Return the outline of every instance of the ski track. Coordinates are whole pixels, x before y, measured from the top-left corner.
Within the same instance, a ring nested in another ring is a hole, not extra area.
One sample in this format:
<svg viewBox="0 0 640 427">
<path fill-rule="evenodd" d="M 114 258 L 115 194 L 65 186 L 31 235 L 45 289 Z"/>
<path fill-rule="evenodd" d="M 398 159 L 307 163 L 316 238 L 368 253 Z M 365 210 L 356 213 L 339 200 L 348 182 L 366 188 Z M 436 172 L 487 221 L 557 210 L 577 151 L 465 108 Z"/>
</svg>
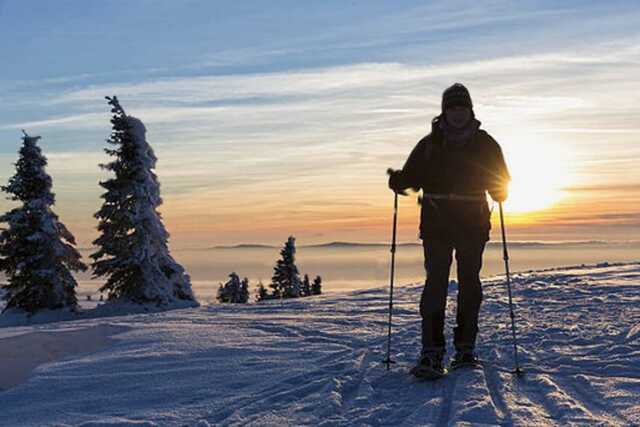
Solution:
<svg viewBox="0 0 640 427">
<path fill-rule="evenodd" d="M 479 368 L 461 368 L 436 381 L 419 381 L 407 373 L 418 357 L 420 322 L 417 306 L 422 284 L 398 287 L 395 294 L 392 357 L 396 362 L 388 372 L 382 362 L 386 354 L 387 289 L 381 288 L 288 301 L 246 305 L 222 305 L 109 318 L 108 324 L 126 326 L 126 331 L 113 337 L 111 347 L 38 367 L 29 381 L 0 393 L 0 425 L 79 425 L 90 422 L 111 425 L 182 425 L 219 426 L 309 425 L 332 426 L 363 425 L 420 425 L 443 426 L 474 425 L 525 426 L 565 425 L 640 426 L 640 262 L 518 273 L 512 274 L 521 365 L 526 373 L 521 379 L 513 375 L 513 350 L 506 292 L 503 277 L 484 280 L 484 297 L 477 351 L 485 363 Z M 450 297 L 447 309 L 448 356 L 452 355 L 451 341 L 456 299 Z M 82 328 L 106 323 L 102 319 L 64 322 Z M 55 331 L 59 324 L 33 326 L 37 331 Z M 20 328 L 16 333 L 30 332 L 30 328 Z M 41 402 L 35 410 L 29 402 Z M 455 296 L 455 282 L 449 294 Z"/>
</svg>

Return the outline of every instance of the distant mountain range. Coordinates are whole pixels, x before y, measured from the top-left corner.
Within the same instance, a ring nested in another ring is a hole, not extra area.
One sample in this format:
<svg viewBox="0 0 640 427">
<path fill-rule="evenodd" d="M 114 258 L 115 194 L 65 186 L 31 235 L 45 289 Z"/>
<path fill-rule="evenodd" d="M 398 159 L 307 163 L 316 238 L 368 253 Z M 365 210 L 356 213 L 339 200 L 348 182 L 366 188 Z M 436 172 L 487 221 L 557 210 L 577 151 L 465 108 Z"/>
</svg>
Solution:
<svg viewBox="0 0 640 427">
<path fill-rule="evenodd" d="M 593 246 L 616 245 L 640 245 L 640 240 L 622 241 L 585 240 L 583 241 L 508 241 L 509 247 L 532 248 L 537 248 L 567 246 Z M 391 244 L 387 242 L 356 242 L 334 241 L 325 243 L 304 245 L 298 245 L 297 248 L 314 249 L 355 249 L 378 248 L 388 248 Z M 267 250 L 280 249 L 280 245 L 274 245 L 254 243 L 243 243 L 232 245 L 218 245 L 201 248 L 179 248 L 173 250 L 193 250 L 197 251 L 216 250 L 266 249 Z M 396 244 L 400 247 L 418 247 L 422 245 L 421 242 L 405 242 Z M 499 239 L 488 242 L 488 247 L 501 247 L 502 243 Z M 95 250 L 95 248 L 89 247 L 78 247 L 79 252 L 90 252 Z"/>
<path fill-rule="evenodd" d="M 234 245 L 218 245 L 210 247 L 204 249 L 255 249 L 272 248 L 276 248 L 276 246 L 274 246 L 263 244 L 238 244 Z"/>
<path fill-rule="evenodd" d="M 387 243 L 370 243 L 348 242 L 330 242 L 328 243 L 305 245 L 297 245 L 297 248 L 355 248 L 378 247 L 386 247 L 390 245 Z M 261 244 L 239 244 L 235 245 L 217 245 L 205 249 L 271 249 L 280 248 L 280 246 Z M 400 243 L 396 246 L 418 246 L 418 243 Z"/>
<path fill-rule="evenodd" d="M 568 246 L 575 246 L 619 244 L 631 244 L 639 242 L 611 242 L 600 240 L 589 240 L 585 241 L 514 241 L 508 242 L 509 247 L 534 247 L 557 246 L 563 245 Z M 371 243 L 355 242 L 336 241 L 326 243 L 306 245 L 298 245 L 298 248 L 311 248 L 315 249 L 330 248 L 334 249 L 347 248 L 368 248 L 389 247 L 391 243 Z M 281 247 L 278 246 L 264 244 L 250 244 L 224 245 L 217 245 L 205 249 L 213 250 L 218 249 L 273 249 Z M 422 244 L 417 242 L 403 243 L 398 243 L 397 246 L 421 246 Z M 499 240 L 488 242 L 488 246 L 501 246 L 502 242 Z"/>
</svg>

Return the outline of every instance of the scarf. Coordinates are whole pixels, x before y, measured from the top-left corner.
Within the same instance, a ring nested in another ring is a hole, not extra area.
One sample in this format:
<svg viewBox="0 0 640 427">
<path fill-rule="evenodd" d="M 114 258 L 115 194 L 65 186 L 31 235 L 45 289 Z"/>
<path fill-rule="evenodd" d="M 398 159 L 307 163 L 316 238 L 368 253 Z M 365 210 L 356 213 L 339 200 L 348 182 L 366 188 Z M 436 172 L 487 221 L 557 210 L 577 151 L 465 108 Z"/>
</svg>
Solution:
<svg viewBox="0 0 640 427">
<path fill-rule="evenodd" d="M 481 122 L 474 118 L 470 119 L 468 124 L 461 128 L 455 128 L 449 125 L 443 116 L 439 121 L 439 126 L 443 133 L 445 145 L 452 148 L 459 149 L 463 147 L 473 139 L 480 126 Z"/>
</svg>

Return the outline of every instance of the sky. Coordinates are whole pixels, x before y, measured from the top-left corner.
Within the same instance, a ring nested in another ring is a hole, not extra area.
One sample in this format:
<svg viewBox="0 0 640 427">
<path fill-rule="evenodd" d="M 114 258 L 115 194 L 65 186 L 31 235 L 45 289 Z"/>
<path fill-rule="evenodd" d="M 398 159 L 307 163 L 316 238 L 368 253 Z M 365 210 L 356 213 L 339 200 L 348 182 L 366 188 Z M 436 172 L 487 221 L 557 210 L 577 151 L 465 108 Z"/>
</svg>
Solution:
<svg viewBox="0 0 640 427">
<path fill-rule="evenodd" d="M 279 244 L 292 234 L 303 244 L 336 241 L 383 242 L 390 239 L 393 195 L 387 186 L 386 168 L 400 168 L 419 139 L 429 132 L 431 119 L 440 113 L 441 92 L 454 82 L 463 82 L 471 92 L 477 118 L 502 147 L 513 178 L 510 198 L 504 205 L 509 239 L 520 240 L 639 240 L 640 231 L 640 4 L 627 1 L 498 1 L 476 2 L 374 1 L 270 2 L 137 0 L 133 1 L 0 1 L 0 183 L 5 183 L 13 173 L 23 130 L 42 137 L 40 144 L 49 161 L 47 170 L 53 178 L 57 213 L 75 235 L 79 246 L 88 247 L 97 235 L 94 214 L 101 205 L 99 181 L 108 177 L 97 165 L 109 160 L 103 149 L 110 130 L 109 111 L 104 96 L 117 95 L 128 114 L 141 118 L 148 129 L 147 137 L 158 157 L 157 172 L 164 202 L 160 209 L 175 248 L 199 248 L 222 244 L 253 243 Z M 415 194 L 400 199 L 399 241 L 416 241 L 419 210 Z M 494 208 L 492 239 L 499 239 L 498 207 Z M 0 211 L 13 205 L 2 199 Z"/>
</svg>

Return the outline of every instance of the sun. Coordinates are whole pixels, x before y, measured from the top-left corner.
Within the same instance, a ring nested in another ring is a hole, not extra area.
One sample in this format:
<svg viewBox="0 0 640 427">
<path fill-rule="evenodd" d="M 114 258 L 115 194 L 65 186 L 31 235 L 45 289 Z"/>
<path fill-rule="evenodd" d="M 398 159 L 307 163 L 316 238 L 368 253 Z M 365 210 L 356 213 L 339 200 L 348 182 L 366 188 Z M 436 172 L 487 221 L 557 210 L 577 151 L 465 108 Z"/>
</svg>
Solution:
<svg viewBox="0 0 640 427">
<path fill-rule="evenodd" d="M 570 178 L 566 161 L 567 155 L 558 146 L 547 143 L 522 143 L 503 148 L 505 159 L 509 169 L 512 179 L 509 186 L 509 197 L 503 204 L 505 211 L 512 213 L 528 213 L 549 208 L 562 199 L 563 195 L 562 188 L 569 184 Z"/>
</svg>

